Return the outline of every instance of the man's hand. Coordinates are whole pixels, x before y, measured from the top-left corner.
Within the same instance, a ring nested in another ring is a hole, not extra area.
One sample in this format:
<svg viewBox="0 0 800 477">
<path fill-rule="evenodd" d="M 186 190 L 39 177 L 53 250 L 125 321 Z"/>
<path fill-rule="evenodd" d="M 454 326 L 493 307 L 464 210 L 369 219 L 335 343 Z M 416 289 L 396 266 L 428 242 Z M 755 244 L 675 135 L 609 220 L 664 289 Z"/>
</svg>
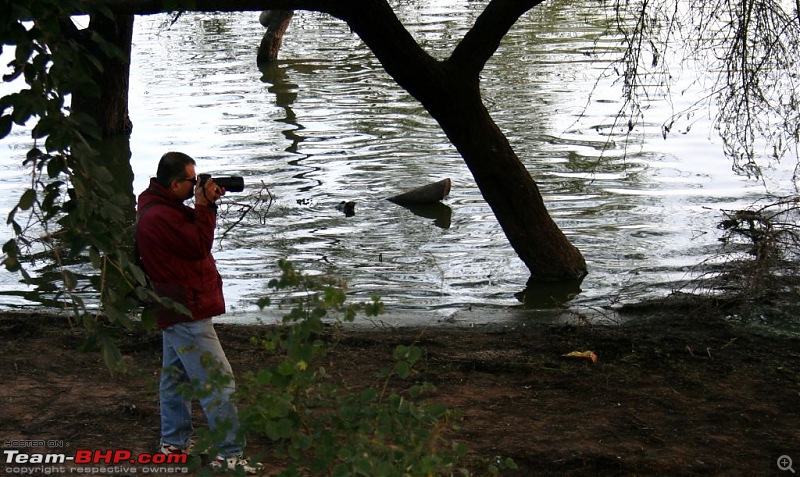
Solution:
<svg viewBox="0 0 800 477">
<path fill-rule="evenodd" d="M 220 187 L 214 183 L 213 179 L 209 178 L 202 187 L 199 182 L 195 190 L 195 203 L 199 205 L 208 205 L 216 202 L 221 196 L 225 194 L 225 189 Z"/>
</svg>

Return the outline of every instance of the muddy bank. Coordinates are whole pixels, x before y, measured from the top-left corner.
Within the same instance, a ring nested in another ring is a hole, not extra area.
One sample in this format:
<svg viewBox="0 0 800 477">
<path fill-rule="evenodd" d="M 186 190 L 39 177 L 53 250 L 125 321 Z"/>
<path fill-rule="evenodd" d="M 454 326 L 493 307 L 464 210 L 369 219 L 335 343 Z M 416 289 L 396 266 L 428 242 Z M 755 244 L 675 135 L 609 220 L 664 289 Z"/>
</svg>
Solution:
<svg viewBox="0 0 800 477">
<path fill-rule="evenodd" d="M 330 377 L 351 388 L 380 382 L 374 374 L 390 360 L 392 350 L 399 344 L 416 343 L 424 351 L 415 376 L 391 384 L 402 388 L 424 380 L 437 386 L 432 398 L 460 411 L 459 430 L 452 435 L 471 449 L 466 465 L 480 475 L 486 463 L 499 455 L 513 458 L 520 470 L 502 475 L 782 475 L 775 462 L 784 453 L 800 462 L 800 341 L 792 336 L 758 333 L 707 315 L 698 317 L 684 310 L 670 315 L 641 309 L 638 319 L 616 326 L 545 324 L 466 328 L 454 327 L 374 328 L 362 326 L 345 330 L 326 360 Z M 3 440 L 53 440 L 64 444 L 58 451 L 68 453 L 81 448 L 122 448 L 136 453 L 153 452 L 157 446 L 159 422 L 156 383 L 160 360 L 160 337 L 154 333 L 128 333 L 120 342 L 125 359 L 136 372 L 127 376 L 110 377 L 98 352 L 78 352 L 85 335 L 82 329 L 45 315 L 0 315 L 0 355 L 0 435 Z M 269 358 L 249 341 L 259 326 L 217 325 L 220 338 L 237 375 L 257 369 Z M 253 437 L 248 452 L 267 456 L 268 470 L 280 470 L 280 463 L 268 459 L 273 445 L 265 438 Z M 591 349 L 598 357 L 597 363 L 563 358 L 563 353 Z M 195 409 L 196 425 L 203 426 L 202 414 Z"/>
</svg>

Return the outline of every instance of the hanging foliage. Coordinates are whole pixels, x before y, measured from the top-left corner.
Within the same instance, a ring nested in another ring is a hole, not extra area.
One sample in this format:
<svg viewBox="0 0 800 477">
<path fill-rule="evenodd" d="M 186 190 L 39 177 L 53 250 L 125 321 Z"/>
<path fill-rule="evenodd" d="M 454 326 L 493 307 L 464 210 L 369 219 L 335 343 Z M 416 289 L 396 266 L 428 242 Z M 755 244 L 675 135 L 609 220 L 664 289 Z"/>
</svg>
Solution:
<svg viewBox="0 0 800 477">
<path fill-rule="evenodd" d="M 69 109 L 70 97 L 75 94 L 96 95 L 98 88 L 94 81 L 108 61 L 123 58 L 123 51 L 97 33 L 85 32 L 80 39 L 68 33 L 75 28 L 71 23 L 70 12 L 78 11 L 79 2 L 71 0 L 5 0 L 0 15 L 0 44 L 14 51 L 3 81 L 13 86 L 13 92 L 0 98 L 0 140 L 17 128 L 28 127 L 33 145 L 19 161 L 30 173 L 30 183 L 6 218 L 16 236 L 3 245 L 2 263 L 9 271 L 18 272 L 27 284 L 38 287 L 39 299 L 49 305 L 62 307 L 86 325 L 95 343 L 99 343 L 108 357 L 114 356 L 112 340 L 105 339 L 106 324 L 133 325 L 126 312 L 136 304 L 127 298 L 133 294 L 144 300 L 151 296 L 145 287 L 145 275 L 130 259 L 131 215 L 133 201 L 130 192 L 115 186 L 114 174 L 106 166 L 100 147 L 103 140 L 100 128 L 90 115 Z M 111 12 L 98 7 L 90 13 L 113 19 Z"/>
</svg>

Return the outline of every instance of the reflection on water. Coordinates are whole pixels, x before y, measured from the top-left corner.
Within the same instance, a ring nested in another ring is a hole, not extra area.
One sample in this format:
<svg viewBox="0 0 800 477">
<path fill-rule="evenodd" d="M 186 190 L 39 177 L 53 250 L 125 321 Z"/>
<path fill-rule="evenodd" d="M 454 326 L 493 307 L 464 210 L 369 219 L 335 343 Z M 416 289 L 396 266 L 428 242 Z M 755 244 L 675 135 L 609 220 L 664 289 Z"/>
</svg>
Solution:
<svg viewBox="0 0 800 477">
<path fill-rule="evenodd" d="M 660 122 L 690 98 L 674 98 L 672 103 L 652 102 L 633 138 L 613 125 L 621 94 L 607 68 L 619 44 L 603 34 L 610 22 L 595 2 L 554 1 L 538 7 L 516 24 L 484 71 L 481 83 L 489 110 L 539 184 L 555 220 L 586 256 L 590 274 L 579 284 L 564 290 L 526 289 L 528 271 L 514 253 L 459 156 L 433 119 L 388 77 L 370 51 L 339 21 L 316 13 L 298 12 L 292 21 L 277 65 L 255 65 L 256 50 L 263 31 L 255 13 L 183 16 L 170 28 L 167 15 L 136 18 L 130 98 L 134 130 L 131 140 L 135 192 L 143 190 L 160 157 L 167 150 L 182 150 L 198 159 L 198 171 L 243 175 L 251 189 L 264 181 L 275 198 L 265 225 L 254 218 L 239 224 L 214 252 L 224 279 L 230 312 L 247 320 L 255 314 L 255 300 L 268 292 L 266 282 L 278 275 L 277 260 L 286 257 L 308 273 L 330 272 L 347 279 L 355 301 L 379 294 L 389 309 L 401 314 L 424 311 L 437 318 L 468 309 L 540 308 L 567 301 L 571 307 L 593 307 L 660 294 L 715 249 L 718 210 L 747 205 L 762 188 L 730 173 L 730 165 L 699 120 L 687 134 L 662 140 Z M 480 4 L 455 0 L 405 3 L 400 14 L 418 40 L 436 57 L 445 57 L 477 15 Z M 18 165 L 30 142 L 20 133 L 0 145 L 0 208 L 7 212 L 26 177 Z M 434 206 L 403 208 L 385 198 L 448 176 L 454 183 L 448 199 Z M 21 290 L 16 277 L 0 271 L 1 290 Z M 335 208 L 342 202 L 355 202 L 355 214 L 343 214 Z M 6 295 L 3 306 L 20 306 L 30 302 Z"/>
<path fill-rule="evenodd" d="M 409 205 L 405 207 L 416 215 L 423 218 L 432 219 L 434 225 L 443 229 L 450 229 L 452 218 L 452 208 L 440 202 L 434 204 L 414 205 Z"/>
<path fill-rule="evenodd" d="M 532 282 L 522 291 L 514 295 L 522 305 L 523 309 L 547 309 L 565 307 L 581 293 L 581 285 L 582 279 L 578 280 L 559 282 Z"/>
</svg>

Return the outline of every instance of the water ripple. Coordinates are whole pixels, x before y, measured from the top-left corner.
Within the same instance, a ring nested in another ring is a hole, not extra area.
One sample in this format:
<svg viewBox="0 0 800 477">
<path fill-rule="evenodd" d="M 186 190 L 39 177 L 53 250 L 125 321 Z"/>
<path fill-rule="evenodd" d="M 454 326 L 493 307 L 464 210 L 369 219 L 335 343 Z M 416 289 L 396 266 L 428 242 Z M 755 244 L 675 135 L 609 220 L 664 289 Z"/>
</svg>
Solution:
<svg viewBox="0 0 800 477">
<path fill-rule="evenodd" d="M 267 282 L 278 275 L 277 260 L 288 257 L 307 273 L 333 273 L 348 279 L 351 296 L 360 301 L 378 293 L 392 310 L 423 310 L 447 315 L 470 306 L 507 307 L 520 305 L 514 294 L 524 289 L 529 272 L 515 255 L 465 165 L 434 120 L 384 72 L 376 58 L 342 22 L 318 13 L 297 12 L 287 33 L 277 66 L 260 72 L 255 65 L 255 50 L 263 31 L 254 14 L 185 14 L 170 28 L 166 14 L 137 18 L 131 75 L 132 159 L 137 193 L 144 188 L 162 152 L 178 148 L 198 158 L 198 170 L 244 175 L 250 189 L 263 181 L 275 198 L 265 224 L 250 216 L 214 247 L 231 309 L 238 316 L 253 316 L 255 300 L 267 293 Z M 554 219 L 586 256 L 590 269 L 575 306 L 594 306 L 661 293 L 709 253 L 716 239 L 711 231 L 719 209 L 746 202 L 760 188 L 730 173 L 730 166 L 700 126 L 678 140 L 664 141 L 660 134 L 660 118 L 671 113 L 670 106 L 654 102 L 632 135 L 613 120 L 621 103 L 619 87 L 608 66 L 620 47 L 615 38 L 606 35 L 610 20 L 594 1 L 544 3 L 517 22 L 481 75 L 481 89 L 490 112 L 540 186 Z M 446 1 L 420 2 L 396 2 L 400 18 L 429 53 L 444 59 L 480 12 L 481 2 Z M 454 185 L 438 216 L 419 214 L 386 201 L 387 197 L 448 176 Z M 4 190 L 12 190 L 28 180 L 16 164 L 28 146 L 26 136 L 17 133 L 0 149 L 0 176 Z M 355 216 L 348 218 L 334 207 L 342 201 L 356 201 Z M 15 277 L 2 275 L 2 291 L 20 289 Z M 8 299 L 6 306 L 25 304 L 24 300 Z M 12 201 L 4 198 L 1 207 L 8 210 Z"/>
</svg>

